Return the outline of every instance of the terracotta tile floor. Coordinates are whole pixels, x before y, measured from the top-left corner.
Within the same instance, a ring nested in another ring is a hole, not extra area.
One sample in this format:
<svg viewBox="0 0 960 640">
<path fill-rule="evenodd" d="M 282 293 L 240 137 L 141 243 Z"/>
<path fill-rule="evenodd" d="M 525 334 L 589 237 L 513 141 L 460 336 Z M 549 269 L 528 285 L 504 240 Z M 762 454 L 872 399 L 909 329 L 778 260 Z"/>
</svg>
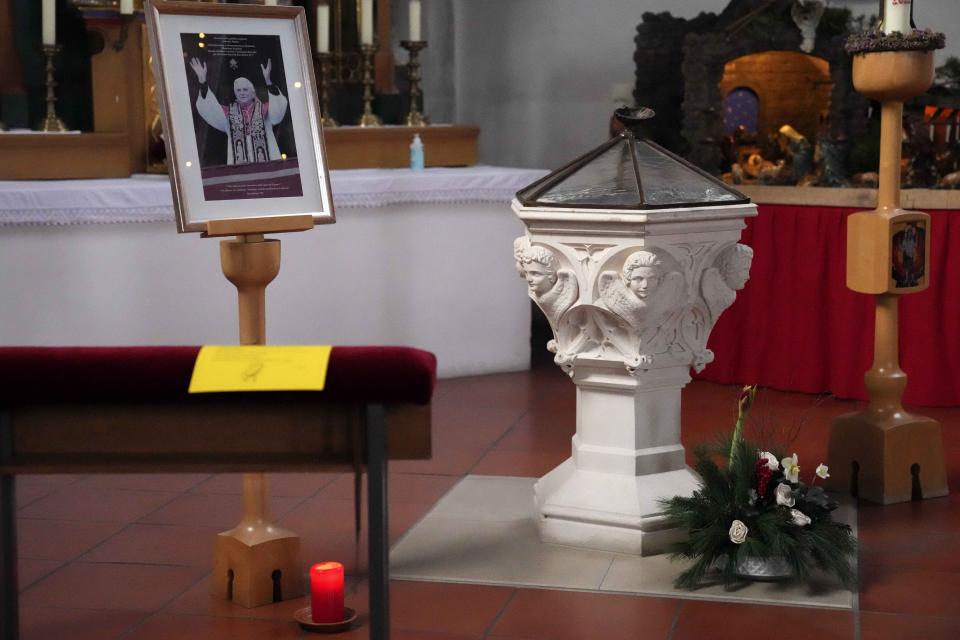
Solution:
<svg viewBox="0 0 960 640">
<path fill-rule="evenodd" d="M 290 618 L 303 599 L 249 610 L 212 598 L 207 592 L 212 533 L 235 524 L 241 511 L 238 475 L 27 476 L 18 480 L 22 636 L 25 640 L 84 639 L 244 640 L 304 638 Z M 391 587 L 393 640 L 628 640 L 696 638 L 706 640 L 770 634 L 799 639 L 960 639 L 960 494 L 945 498 L 886 507 L 862 505 L 859 515 L 862 581 L 858 606 L 851 612 L 488 586 L 394 581 Z M 532 371 L 440 381 L 434 403 L 435 459 L 390 465 L 391 536 L 394 540 L 415 523 L 465 474 L 540 476 L 567 457 L 574 428 L 575 393 L 572 383 L 555 368 L 537 368 Z M 354 545 L 351 477 L 344 474 L 292 474 L 272 477 L 270 493 L 274 514 L 281 524 L 301 534 L 304 559 L 340 559 L 348 570 L 347 604 L 361 612 L 361 625 L 339 638 L 367 639 L 366 544 Z M 830 417 L 853 409 L 855 403 L 766 390 L 754 413 L 770 428 L 797 435 L 794 448 L 808 466 L 824 459 Z M 698 443 L 733 423 L 736 388 L 695 381 L 683 393 L 684 444 Z M 960 412 L 959 408 L 920 410 L 942 421 L 952 487 L 960 488 Z"/>
</svg>

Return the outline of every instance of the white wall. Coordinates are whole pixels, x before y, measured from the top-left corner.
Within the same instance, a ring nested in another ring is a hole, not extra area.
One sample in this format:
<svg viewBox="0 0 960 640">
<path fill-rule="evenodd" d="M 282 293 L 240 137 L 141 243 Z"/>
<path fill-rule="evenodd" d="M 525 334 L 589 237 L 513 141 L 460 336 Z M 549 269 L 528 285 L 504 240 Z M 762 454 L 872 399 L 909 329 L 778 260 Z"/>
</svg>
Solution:
<svg viewBox="0 0 960 640">
<path fill-rule="evenodd" d="M 634 83 L 634 36 L 643 13 L 667 11 L 678 17 L 693 17 L 702 11 L 721 12 L 728 0 L 455 0 L 453 14 L 454 60 L 456 72 L 455 102 L 457 122 L 481 124 L 480 158 L 483 163 L 510 166 L 555 168 L 606 139 L 608 122 L 613 106 L 611 88 L 614 83 Z M 948 50 L 938 52 L 938 63 L 948 55 L 960 55 L 960 2 L 956 0 L 916 0 L 915 18 L 918 26 L 942 30 L 947 34 Z M 847 6 L 856 14 L 877 12 L 877 0 L 830 0 L 831 6 Z"/>
<path fill-rule="evenodd" d="M 699 13 L 698 2 L 670 0 L 604 0 L 596 2 L 577 0 L 514 0 L 507 2 L 460 0 L 456 3 L 455 24 L 457 79 L 456 94 L 457 120 L 478 123 L 482 126 L 480 153 L 482 162 L 510 166 L 554 168 L 605 140 L 612 106 L 610 92 L 614 83 L 633 83 L 634 69 L 633 59 L 635 30 L 645 11 L 672 11 L 676 16 L 691 17 Z"/>
</svg>

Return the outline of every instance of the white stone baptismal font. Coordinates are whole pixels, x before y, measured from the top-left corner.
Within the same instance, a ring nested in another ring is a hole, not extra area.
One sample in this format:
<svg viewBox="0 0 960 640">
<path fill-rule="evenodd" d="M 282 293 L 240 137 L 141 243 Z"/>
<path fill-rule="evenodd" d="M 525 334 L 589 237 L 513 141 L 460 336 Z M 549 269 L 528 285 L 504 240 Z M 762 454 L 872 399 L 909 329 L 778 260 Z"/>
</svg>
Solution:
<svg viewBox="0 0 960 640">
<path fill-rule="evenodd" d="M 758 214 L 747 197 L 634 132 L 652 110 L 617 110 L 626 130 L 606 143 L 519 192 L 512 205 L 528 233 L 515 241 L 516 266 L 528 284 L 529 294 L 547 317 L 555 337 L 546 346 L 577 387 L 576 433 L 572 440 L 572 456 L 535 483 L 535 501 L 542 541 L 640 555 L 661 553 L 684 532 L 665 528 L 657 500 L 694 492 L 699 479 L 686 465 L 680 437 L 681 390 L 690 380 L 689 368 L 699 371 L 714 358 L 706 341 L 720 314 L 731 304 L 748 279 L 753 250 L 738 243 L 745 218 Z"/>
</svg>

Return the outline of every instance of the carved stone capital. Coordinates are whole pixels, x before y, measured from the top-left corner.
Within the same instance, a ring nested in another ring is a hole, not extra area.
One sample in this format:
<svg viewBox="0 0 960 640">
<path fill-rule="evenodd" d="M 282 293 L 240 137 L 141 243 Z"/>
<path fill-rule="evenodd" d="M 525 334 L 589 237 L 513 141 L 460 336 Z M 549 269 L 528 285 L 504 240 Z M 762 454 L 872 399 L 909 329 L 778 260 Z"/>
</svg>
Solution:
<svg viewBox="0 0 960 640">
<path fill-rule="evenodd" d="M 752 251 L 744 245 L 707 240 L 675 243 L 631 242 L 582 244 L 541 239 L 534 243 L 526 236 L 516 239 L 514 248 L 517 270 L 527 282 L 530 296 L 546 315 L 555 336 L 546 347 L 555 354 L 555 362 L 571 375 L 577 362 L 604 360 L 621 362 L 629 373 L 658 368 L 684 366 L 700 371 L 714 356 L 706 347 L 708 336 L 721 312 L 730 305 L 748 277 Z"/>
</svg>

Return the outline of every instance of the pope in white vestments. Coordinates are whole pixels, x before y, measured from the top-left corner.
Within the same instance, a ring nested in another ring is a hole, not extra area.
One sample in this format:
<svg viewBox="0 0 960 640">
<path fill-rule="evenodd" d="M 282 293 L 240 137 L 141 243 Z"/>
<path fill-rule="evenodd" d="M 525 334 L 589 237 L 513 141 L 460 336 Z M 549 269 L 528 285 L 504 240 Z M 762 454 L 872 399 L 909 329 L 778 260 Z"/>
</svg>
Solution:
<svg viewBox="0 0 960 640">
<path fill-rule="evenodd" d="M 196 101 L 197 112 L 209 125 L 227 134 L 228 140 L 227 165 L 237 165 L 263 162 L 282 159 L 273 129 L 286 115 L 288 101 L 271 82 L 272 61 L 268 59 L 267 64 L 261 68 L 268 92 L 268 101 L 263 103 L 257 96 L 253 85 L 246 77 L 237 78 L 234 83 L 235 100 L 228 105 L 221 104 L 207 85 L 206 79 L 207 71 L 206 63 L 194 58 L 189 62 L 201 86 Z"/>
</svg>

